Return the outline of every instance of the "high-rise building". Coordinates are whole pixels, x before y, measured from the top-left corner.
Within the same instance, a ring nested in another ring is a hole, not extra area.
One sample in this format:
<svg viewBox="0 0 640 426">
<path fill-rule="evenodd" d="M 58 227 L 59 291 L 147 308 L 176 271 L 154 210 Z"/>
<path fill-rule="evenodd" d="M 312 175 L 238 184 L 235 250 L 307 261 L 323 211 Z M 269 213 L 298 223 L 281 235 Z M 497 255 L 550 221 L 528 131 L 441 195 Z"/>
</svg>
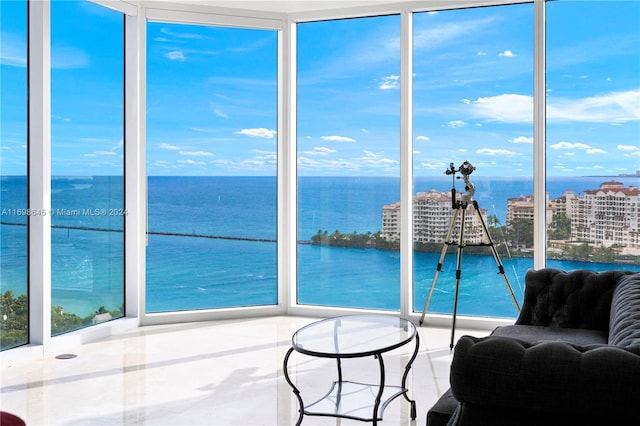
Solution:
<svg viewBox="0 0 640 426">
<path fill-rule="evenodd" d="M 571 221 L 570 242 L 590 244 L 605 247 L 618 246 L 633 254 L 639 252 L 640 248 L 640 188 L 632 187 L 624 187 L 623 183 L 615 181 L 608 181 L 601 184 L 598 189 L 584 191 L 584 195 L 577 195 L 571 190 L 567 191 L 560 197 L 547 201 L 546 216 L 548 225 L 552 223 L 555 215 L 563 212 Z M 511 226 L 516 219 L 533 219 L 534 209 L 534 199 L 533 195 L 507 199 L 507 227 Z"/>
<path fill-rule="evenodd" d="M 583 241 L 588 243 L 606 247 L 610 247 L 615 245 L 633 249 L 640 248 L 639 232 L 640 214 L 640 189 L 635 187 L 625 187 L 621 182 L 613 181 L 608 181 L 601 184 L 599 189 L 585 191 L 584 196 L 575 197 L 571 201 L 571 241 Z"/>
<path fill-rule="evenodd" d="M 434 190 L 419 192 L 413 197 L 413 232 L 414 242 L 427 243 L 444 243 L 448 231 L 455 211 L 452 207 L 451 196 L 450 192 L 442 192 Z M 400 202 L 382 206 L 382 236 L 389 241 L 399 241 L 400 237 Z M 472 203 L 467 206 L 465 218 L 464 243 L 469 244 L 486 243 L 481 223 Z M 461 215 L 460 213 L 452 234 L 453 239 L 459 237 Z M 480 213 L 486 224 L 486 209 L 479 209 Z"/>
</svg>

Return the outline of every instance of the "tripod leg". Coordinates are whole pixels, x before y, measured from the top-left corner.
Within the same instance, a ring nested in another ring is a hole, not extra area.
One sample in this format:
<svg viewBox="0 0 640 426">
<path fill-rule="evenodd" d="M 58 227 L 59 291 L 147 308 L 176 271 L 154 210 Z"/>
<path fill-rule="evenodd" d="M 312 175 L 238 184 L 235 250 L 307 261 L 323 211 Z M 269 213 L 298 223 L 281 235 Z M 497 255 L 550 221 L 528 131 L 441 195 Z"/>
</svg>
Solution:
<svg viewBox="0 0 640 426">
<path fill-rule="evenodd" d="M 477 202 L 473 201 L 474 206 L 476 214 L 477 215 L 482 226 L 483 231 L 486 238 L 489 242 L 492 252 L 494 258 L 499 269 L 499 273 L 502 275 L 503 279 L 518 313 L 520 312 L 520 306 L 516 298 L 507 276 L 506 276 L 503 265 L 501 261 L 494 243 L 489 233 L 488 229 L 482 216 L 480 213 L 479 207 Z"/>
<path fill-rule="evenodd" d="M 455 290 L 453 311 L 452 322 L 451 337 L 450 342 L 450 349 L 453 350 L 454 344 L 454 339 L 456 323 L 457 312 L 457 308 L 459 292 L 459 286 L 461 275 L 461 267 L 462 255 L 464 244 L 464 227 L 465 223 L 466 209 L 463 209 L 460 224 L 459 238 L 457 250 L 456 273 Z"/>
<path fill-rule="evenodd" d="M 436 270 L 427 299 L 423 308 L 421 317 L 419 321 L 419 325 L 422 325 L 427 311 L 430 304 L 431 298 L 442 267 L 449 243 L 454 230 L 459 210 L 455 210 L 450 226 L 445 239 L 438 264 Z"/>
</svg>

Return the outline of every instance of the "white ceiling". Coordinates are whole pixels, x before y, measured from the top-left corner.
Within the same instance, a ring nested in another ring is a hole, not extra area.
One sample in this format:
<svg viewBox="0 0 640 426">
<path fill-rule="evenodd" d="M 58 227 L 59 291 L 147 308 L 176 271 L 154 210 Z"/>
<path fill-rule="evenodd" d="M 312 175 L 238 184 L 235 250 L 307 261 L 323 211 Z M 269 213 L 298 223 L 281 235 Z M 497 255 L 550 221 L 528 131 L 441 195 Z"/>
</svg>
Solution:
<svg viewBox="0 0 640 426">
<path fill-rule="evenodd" d="M 406 1 L 396 0 L 292 0 L 288 1 L 282 0 L 153 0 L 155 1 L 204 6 L 210 6 L 237 9 L 289 14 L 294 13 L 300 13 L 327 10 L 332 10 L 362 6 L 373 6 L 377 5 L 407 3 Z"/>
<path fill-rule="evenodd" d="M 330 0 L 304 0 L 286 1 L 278 0 L 274 1 L 268 0 L 254 0 L 250 1 L 238 0 L 233 1 L 229 0 L 211 0 L 205 2 L 213 6 L 242 9 L 264 11 L 288 14 L 306 12 L 347 8 L 361 6 L 369 6 L 381 4 L 385 4 L 402 3 L 397 0 L 348 0 L 344 1 Z"/>
<path fill-rule="evenodd" d="M 371 13 L 375 14 L 396 13 L 401 10 L 406 9 L 415 11 L 424 10 L 439 10 L 457 8 L 474 7 L 484 5 L 525 2 L 530 0 L 122 0 L 131 3 L 141 3 L 149 7 L 159 7 L 166 10 L 177 9 L 195 12 L 202 11 L 213 11 L 217 10 L 232 14 L 237 12 L 241 15 L 259 17 L 262 13 L 264 18 L 268 17 L 277 19 L 287 15 L 304 18 L 328 12 L 336 16 L 348 16 L 352 13 Z M 107 2 L 111 0 L 94 0 L 98 2 Z"/>
</svg>

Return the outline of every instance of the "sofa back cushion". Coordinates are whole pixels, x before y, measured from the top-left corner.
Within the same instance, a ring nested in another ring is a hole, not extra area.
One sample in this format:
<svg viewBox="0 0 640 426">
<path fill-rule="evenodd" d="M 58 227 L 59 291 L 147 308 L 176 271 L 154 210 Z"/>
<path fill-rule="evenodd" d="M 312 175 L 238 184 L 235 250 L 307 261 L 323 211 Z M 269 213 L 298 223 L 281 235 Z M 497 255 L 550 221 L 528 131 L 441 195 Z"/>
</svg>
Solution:
<svg viewBox="0 0 640 426">
<path fill-rule="evenodd" d="M 619 279 L 632 272 L 615 270 L 603 272 L 597 272 L 586 270 L 575 270 L 567 272 L 558 269 L 548 268 L 528 271 L 525 277 L 525 290 L 523 306 L 515 324 L 522 325 L 531 325 L 551 327 L 590 329 L 608 332 L 612 294 Z"/>
<path fill-rule="evenodd" d="M 640 346 L 640 273 L 635 273 L 621 278 L 613 293 L 610 317 L 609 344 L 623 347 Z"/>
</svg>

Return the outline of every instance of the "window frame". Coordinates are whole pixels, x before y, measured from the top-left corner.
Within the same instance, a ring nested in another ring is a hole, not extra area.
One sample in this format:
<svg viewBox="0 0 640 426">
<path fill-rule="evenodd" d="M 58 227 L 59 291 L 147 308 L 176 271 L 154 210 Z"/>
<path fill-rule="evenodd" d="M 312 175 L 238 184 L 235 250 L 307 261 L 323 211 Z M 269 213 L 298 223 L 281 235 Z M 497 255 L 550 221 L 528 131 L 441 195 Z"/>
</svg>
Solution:
<svg viewBox="0 0 640 426">
<path fill-rule="evenodd" d="M 290 218 L 285 207 L 291 202 L 286 199 L 286 195 L 289 191 L 282 177 L 289 173 L 286 162 L 281 160 L 285 154 L 283 147 L 288 145 L 285 132 L 281 130 L 285 122 L 284 118 L 289 105 L 286 100 L 284 57 L 287 53 L 284 36 L 285 30 L 285 21 L 280 14 L 249 16 L 236 16 L 222 13 L 216 8 L 206 7 L 197 8 L 192 5 L 180 5 L 178 10 L 169 8 L 145 8 L 144 13 L 144 36 L 140 37 L 140 51 L 145 53 L 145 58 L 141 60 L 141 81 L 146 80 L 146 23 L 150 21 L 183 24 L 277 31 L 277 105 L 276 109 L 277 135 L 277 167 L 276 174 L 277 208 L 278 216 L 276 220 L 277 232 L 277 287 L 277 304 L 241 307 L 215 308 L 174 312 L 146 312 L 146 264 L 144 247 L 140 251 L 140 256 L 136 268 L 140 268 L 138 275 L 138 312 L 141 325 L 149 325 L 169 323 L 269 316 L 287 314 L 287 287 L 289 272 L 281 261 L 288 256 L 286 241 L 289 237 L 288 230 Z M 144 220 L 146 234 L 146 165 L 143 160 L 136 172 L 144 177 L 145 187 L 143 196 L 145 213 Z M 139 113 L 144 114 L 146 99 L 141 97 Z M 146 152 L 146 138 L 142 138 L 139 145 L 142 152 Z M 145 119 L 141 119 L 141 125 L 146 128 Z"/>
<path fill-rule="evenodd" d="M 30 357 L 39 357 L 53 348 L 75 345 L 116 332 L 151 324 L 275 315 L 332 316 L 355 310 L 296 305 L 297 261 L 291 261 L 296 254 L 297 221 L 296 66 L 296 25 L 300 22 L 393 14 L 401 14 L 401 100 L 400 203 L 410 206 L 412 198 L 412 41 L 413 13 L 474 7 L 534 3 L 534 198 L 534 217 L 545 219 L 545 145 L 545 0 L 423 0 L 359 6 L 310 12 L 275 13 L 171 2 L 149 3 L 119 0 L 90 0 L 96 3 L 122 12 L 125 16 L 125 204 L 129 212 L 125 225 L 125 317 L 53 338 L 50 337 L 51 266 L 50 216 L 29 217 L 29 345 L 2 352 L 3 363 L 22 362 Z M 149 315 L 145 314 L 145 234 L 146 230 L 145 101 L 146 19 L 184 20 L 188 22 L 278 30 L 277 176 L 278 306 L 239 308 L 210 311 L 170 313 Z M 28 143 L 29 209 L 50 209 L 50 79 L 50 41 L 49 2 L 29 2 L 28 42 L 29 46 L 28 65 L 29 93 Z M 419 312 L 412 312 L 413 256 L 411 209 L 403 209 L 401 220 L 401 316 L 413 321 L 419 320 Z M 546 263 L 546 227 L 543 219 L 534 222 L 534 268 L 543 268 Z M 457 319 L 461 327 L 490 329 L 507 322 L 503 319 L 462 317 Z M 450 316 L 427 315 L 426 323 L 431 326 L 450 327 Z"/>
</svg>

